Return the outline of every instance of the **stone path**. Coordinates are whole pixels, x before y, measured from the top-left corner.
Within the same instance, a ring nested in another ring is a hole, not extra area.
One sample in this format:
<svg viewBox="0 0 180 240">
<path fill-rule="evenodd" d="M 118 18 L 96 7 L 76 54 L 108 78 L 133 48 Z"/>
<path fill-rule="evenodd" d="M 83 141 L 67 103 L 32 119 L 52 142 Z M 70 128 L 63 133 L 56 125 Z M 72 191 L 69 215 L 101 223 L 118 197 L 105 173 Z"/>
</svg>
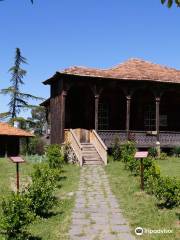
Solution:
<svg viewBox="0 0 180 240">
<path fill-rule="evenodd" d="M 74 210 L 72 216 L 72 223 L 71 228 L 69 232 L 71 240 L 134 240 L 135 238 L 131 235 L 129 227 L 126 220 L 124 218 L 121 210 L 118 205 L 117 201 L 115 197 L 111 192 L 107 176 L 102 166 L 86 166 L 81 169 L 81 175 L 80 180 L 79 189 L 76 194 L 76 202 Z"/>
</svg>

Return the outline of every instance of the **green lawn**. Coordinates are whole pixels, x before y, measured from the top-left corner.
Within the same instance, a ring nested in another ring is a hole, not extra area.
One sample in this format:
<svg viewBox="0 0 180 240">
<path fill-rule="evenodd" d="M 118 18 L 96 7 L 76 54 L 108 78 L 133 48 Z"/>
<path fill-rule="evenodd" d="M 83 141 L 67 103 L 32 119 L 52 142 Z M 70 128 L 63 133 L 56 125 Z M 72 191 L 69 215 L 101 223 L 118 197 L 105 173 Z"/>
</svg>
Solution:
<svg viewBox="0 0 180 240">
<path fill-rule="evenodd" d="M 142 236 L 137 237 L 137 239 L 150 240 L 148 239 L 165 240 L 169 240 L 180 239 L 180 236 L 177 237 L 178 233 L 177 224 L 178 226 L 178 214 L 180 213 L 179 209 L 175 208 L 171 210 L 165 209 L 159 209 L 156 205 L 156 198 L 145 193 L 140 191 L 140 186 L 139 188 L 140 181 L 139 177 L 130 176 L 130 172 L 125 170 L 123 162 L 113 162 L 111 161 L 106 168 L 106 171 L 109 177 L 110 182 L 113 193 L 115 194 L 124 213 L 130 224 L 133 235 L 135 227 L 142 227 L 148 229 L 172 229 L 174 234 L 155 234 L 151 235 L 145 234 Z M 172 165 L 168 172 L 170 176 L 172 171 L 175 175 L 176 170 L 174 171 L 172 170 L 173 166 Z M 164 162 L 167 164 L 164 169 L 168 168 L 168 163 Z M 163 165 L 163 162 L 162 163 L 159 165 Z M 175 168 L 177 167 L 175 163 Z"/>
<path fill-rule="evenodd" d="M 61 184 L 61 188 L 57 189 L 56 194 L 57 198 L 59 199 L 58 204 L 53 210 L 53 214 L 49 218 L 43 219 L 37 219 L 33 224 L 29 226 L 29 230 L 34 237 L 40 237 L 36 239 L 49 240 L 59 240 L 63 239 L 64 240 L 68 239 L 67 233 L 68 233 L 69 226 L 71 222 L 71 214 L 74 204 L 75 196 L 69 196 L 69 193 L 75 192 L 78 186 L 79 178 L 79 167 L 72 165 L 65 165 L 63 169 Z M 0 159 L 0 202 L 3 195 L 4 197 L 10 192 L 11 188 L 15 187 L 13 183 L 15 180 L 15 165 L 6 159 Z M 34 163 L 27 162 L 20 165 L 20 178 L 21 182 L 28 182 L 28 177 L 32 171 Z M 0 240 L 4 240 L 4 236 L 0 235 Z M 1 211 L 0 213 L 0 219 L 1 217 Z"/>
<path fill-rule="evenodd" d="M 176 177 L 180 178 L 180 158 L 170 157 L 166 158 L 168 159 L 162 160 L 157 160 L 158 164 L 160 167 L 162 175 L 167 175 L 171 177 Z"/>
</svg>

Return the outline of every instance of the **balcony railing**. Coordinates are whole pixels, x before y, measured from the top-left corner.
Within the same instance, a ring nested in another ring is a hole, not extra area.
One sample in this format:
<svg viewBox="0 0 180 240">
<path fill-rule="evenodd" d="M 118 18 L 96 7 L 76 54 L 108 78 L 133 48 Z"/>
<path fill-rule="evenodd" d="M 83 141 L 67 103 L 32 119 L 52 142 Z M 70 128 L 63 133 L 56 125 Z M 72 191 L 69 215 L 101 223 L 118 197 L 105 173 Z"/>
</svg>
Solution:
<svg viewBox="0 0 180 240">
<path fill-rule="evenodd" d="M 157 139 L 156 134 L 152 132 L 152 134 L 148 132 L 144 131 L 130 131 L 129 135 L 129 139 L 135 142 L 135 143 L 137 147 L 141 147 L 143 148 L 156 146 Z M 118 138 L 122 144 L 127 141 L 127 135 L 126 131 L 120 130 L 98 130 L 98 133 L 103 141 L 106 145 L 107 147 L 111 147 L 116 138 Z M 172 147 L 180 145 L 180 132 L 160 131 L 159 138 L 160 143 L 161 147 Z"/>
</svg>

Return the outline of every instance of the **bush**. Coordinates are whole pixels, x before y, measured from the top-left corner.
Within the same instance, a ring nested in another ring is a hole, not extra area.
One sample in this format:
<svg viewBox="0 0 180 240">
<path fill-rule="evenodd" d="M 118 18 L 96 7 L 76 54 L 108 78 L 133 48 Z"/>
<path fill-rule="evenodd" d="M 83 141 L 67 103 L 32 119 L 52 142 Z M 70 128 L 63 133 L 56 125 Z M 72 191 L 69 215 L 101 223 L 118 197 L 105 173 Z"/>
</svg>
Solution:
<svg viewBox="0 0 180 240">
<path fill-rule="evenodd" d="M 58 169 L 62 168 L 62 166 L 64 162 L 64 158 L 61 148 L 58 144 L 52 144 L 54 145 L 49 145 L 47 149 L 47 157 L 48 163 L 50 168 L 60 168 Z"/>
<path fill-rule="evenodd" d="M 28 187 L 27 196 L 30 200 L 30 207 L 33 212 L 37 215 L 43 217 L 48 215 L 49 211 L 50 210 L 51 210 L 53 206 L 56 202 L 56 200 L 54 196 L 54 192 L 56 185 L 55 177 L 53 173 L 55 173 L 50 169 L 49 169 L 47 165 L 44 165 L 40 164 L 42 165 L 37 165 L 35 170 L 32 176 L 32 182 Z"/>
<path fill-rule="evenodd" d="M 151 147 L 150 149 L 149 147 L 148 153 L 150 156 L 156 158 L 158 155 L 157 149 L 155 147 Z"/>
<path fill-rule="evenodd" d="M 156 184 L 154 191 L 155 195 L 160 202 L 161 205 L 165 207 L 170 208 L 180 205 L 180 181 L 175 178 L 166 177 L 162 177 L 158 179 L 158 184 Z"/>
<path fill-rule="evenodd" d="M 121 148 L 121 158 L 124 163 L 125 163 L 125 167 L 129 169 L 134 175 L 137 175 L 137 172 L 139 168 L 139 163 L 134 157 L 136 151 L 135 144 L 132 142 L 128 141 L 128 142 L 122 145 Z"/>
<path fill-rule="evenodd" d="M 161 152 L 159 158 L 157 159 L 162 160 L 166 160 L 167 158 L 167 154 L 165 152 Z"/>
<path fill-rule="evenodd" d="M 112 155 L 115 161 L 118 160 L 120 160 L 121 156 L 121 148 L 119 138 L 115 138 L 112 148 Z"/>
<path fill-rule="evenodd" d="M 151 176 L 154 180 L 159 178 L 160 176 L 160 167 L 157 165 L 156 160 L 150 157 L 147 158 L 143 160 L 144 166 L 144 181 L 146 186 L 146 183 Z"/>
<path fill-rule="evenodd" d="M 25 156 L 25 160 L 28 162 L 35 163 L 43 163 L 47 162 L 47 159 L 45 155 L 40 156 L 36 154 L 37 155 L 29 155 Z"/>
<path fill-rule="evenodd" d="M 26 152 L 30 155 L 44 155 L 45 151 L 45 146 L 46 144 L 42 138 L 35 136 L 37 137 L 35 137 L 31 139 L 28 147 L 28 152 Z"/>
<path fill-rule="evenodd" d="M 157 178 L 155 178 L 151 175 L 150 174 L 145 183 L 146 193 L 147 191 L 147 193 L 155 195 L 156 191 L 157 188 L 159 183 L 159 179 Z"/>
<path fill-rule="evenodd" d="M 13 239 L 11 240 L 20 239 L 24 239 L 23 235 L 24 236 L 26 232 L 26 228 L 29 223 L 33 220 L 34 216 L 29 210 L 30 202 L 28 198 L 27 199 L 23 193 L 15 194 L 16 193 L 11 193 L 11 194 L 7 199 L 3 199 L 2 204 L 2 222 L 1 226 L 3 230 L 4 230 L 7 237 L 7 239 Z"/>
<path fill-rule="evenodd" d="M 173 154 L 177 157 L 179 157 L 180 155 L 180 146 L 177 146 L 173 148 Z"/>
</svg>

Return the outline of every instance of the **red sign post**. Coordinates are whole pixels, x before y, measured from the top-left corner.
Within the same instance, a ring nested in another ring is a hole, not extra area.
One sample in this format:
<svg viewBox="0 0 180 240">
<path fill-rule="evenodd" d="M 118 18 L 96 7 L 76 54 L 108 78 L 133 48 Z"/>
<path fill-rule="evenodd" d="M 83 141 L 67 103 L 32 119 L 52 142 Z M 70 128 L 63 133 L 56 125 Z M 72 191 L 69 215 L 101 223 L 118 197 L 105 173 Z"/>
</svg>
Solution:
<svg viewBox="0 0 180 240">
<path fill-rule="evenodd" d="M 21 157 L 17 156 L 15 157 L 10 157 L 11 161 L 14 163 L 16 163 L 16 181 L 17 189 L 17 193 L 19 193 L 19 163 L 24 163 L 25 162 Z"/>
<path fill-rule="evenodd" d="M 148 152 L 146 151 L 138 151 L 140 152 L 136 152 L 135 155 L 135 159 L 137 159 L 141 161 L 141 190 L 144 191 L 144 168 L 143 159 L 146 158 L 147 158 L 148 154 Z"/>
</svg>

